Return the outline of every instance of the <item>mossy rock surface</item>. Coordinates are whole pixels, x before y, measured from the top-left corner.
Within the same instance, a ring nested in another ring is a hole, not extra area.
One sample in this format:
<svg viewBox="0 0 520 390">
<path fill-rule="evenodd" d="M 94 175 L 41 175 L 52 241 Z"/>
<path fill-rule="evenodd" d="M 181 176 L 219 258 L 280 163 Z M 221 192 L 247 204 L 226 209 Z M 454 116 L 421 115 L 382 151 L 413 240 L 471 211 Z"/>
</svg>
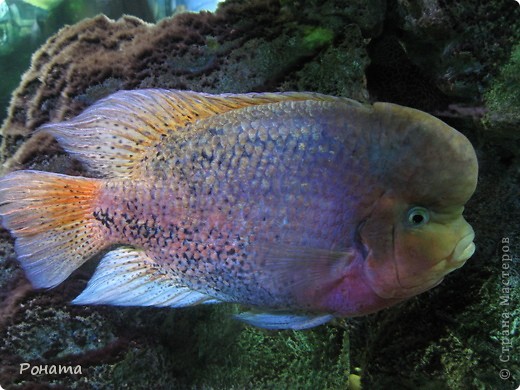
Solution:
<svg viewBox="0 0 520 390">
<path fill-rule="evenodd" d="M 498 75 L 491 81 L 490 86 L 484 95 L 486 103 L 487 111 L 483 119 L 484 129 L 490 138 L 496 137 L 496 142 L 505 143 L 511 151 L 517 155 L 520 154 L 520 43 L 513 48 L 509 61 L 501 67 Z"/>
</svg>

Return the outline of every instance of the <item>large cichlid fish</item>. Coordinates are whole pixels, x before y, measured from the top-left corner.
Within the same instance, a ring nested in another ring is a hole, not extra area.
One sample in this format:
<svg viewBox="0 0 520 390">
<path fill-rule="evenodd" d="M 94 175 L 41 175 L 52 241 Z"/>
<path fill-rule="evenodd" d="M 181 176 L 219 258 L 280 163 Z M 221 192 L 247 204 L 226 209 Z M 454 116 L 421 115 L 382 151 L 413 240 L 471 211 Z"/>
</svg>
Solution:
<svg viewBox="0 0 520 390">
<path fill-rule="evenodd" d="M 259 327 L 303 329 L 321 324 L 335 317 L 359 316 L 385 308 L 438 285 L 446 274 L 462 266 L 475 250 L 473 230 L 461 214 L 476 186 L 478 168 L 474 150 L 467 138 L 438 119 L 420 111 L 387 103 L 364 105 L 348 99 L 310 93 L 282 93 L 213 95 L 183 91 L 151 89 L 119 92 L 101 100 L 70 121 L 46 124 L 39 131 L 51 134 L 70 155 L 82 162 L 93 179 L 27 170 L 13 172 L 0 179 L 0 212 L 5 227 L 16 237 L 15 250 L 29 280 L 37 289 L 56 286 L 93 255 L 105 252 L 88 286 L 73 302 L 77 304 L 96 304 L 179 307 L 204 303 L 235 302 L 254 307 L 237 317 Z"/>
</svg>

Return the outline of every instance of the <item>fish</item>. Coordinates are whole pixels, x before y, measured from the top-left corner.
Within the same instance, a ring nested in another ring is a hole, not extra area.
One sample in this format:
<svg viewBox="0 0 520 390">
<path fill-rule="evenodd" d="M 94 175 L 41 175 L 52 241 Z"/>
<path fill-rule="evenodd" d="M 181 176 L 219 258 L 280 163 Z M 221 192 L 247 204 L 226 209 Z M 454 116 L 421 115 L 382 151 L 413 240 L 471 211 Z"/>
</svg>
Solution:
<svg viewBox="0 0 520 390">
<path fill-rule="evenodd" d="M 0 178 L 0 214 L 3 226 L 14 236 L 17 258 L 34 288 L 52 288 L 61 282 L 93 256 L 102 257 L 85 288 L 71 303 L 85 305 L 180 307 L 227 302 L 239 304 L 245 309 L 235 317 L 248 324 L 267 329 L 306 329 L 338 319 L 366 315 L 402 302 L 438 285 L 447 274 L 460 267 L 475 253 L 474 231 L 463 215 L 464 207 L 477 187 L 478 164 L 474 148 L 466 136 L 428 113 L 390 103 L 365 104 L 346 98 L 307 92 L 248 93 L 215 95 L 181 90 L 145 89 L 117 92 L 94 103 L 78 116 L 63 122 L 45 124 L 36 131 L 54 137 L 62 149 L 84 166 L 84 177 L 32 170 L 16 170 Z"/>
</svg>

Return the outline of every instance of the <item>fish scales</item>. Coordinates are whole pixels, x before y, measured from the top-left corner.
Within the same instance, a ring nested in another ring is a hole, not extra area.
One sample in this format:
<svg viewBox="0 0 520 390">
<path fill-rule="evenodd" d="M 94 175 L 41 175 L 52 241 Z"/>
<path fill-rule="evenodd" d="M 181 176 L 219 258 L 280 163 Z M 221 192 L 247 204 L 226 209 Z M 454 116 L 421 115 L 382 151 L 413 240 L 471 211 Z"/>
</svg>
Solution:
<svg viewBox="0 0 520 390">
<path fill-rule="evenodd" d="M 198 127 L 194 125 L 169 136 L 151 152 L 145 168 L 148 177 L 135 182 L 107 180 L 95 212 L 107 231 L 106 236 L 112 244 L 127 243 L 143 248 L 166 271 L 195 289 L 234 301 L 272 306 L 275 295 L 280 307 L 290 308 L 295 302 L 289 291 L 284 294 L 279 286 L 271 286 L 272 291 L 254 277 L 267 278 L 256 256 L 251 256 L 250 249 L 253 240 L 274 244 L 288 242 L 297 245 L 315 243 L 326 248 L 344 248 L 350 246 L 345 218 L 348 213 L 344 203 L 337 201 L 347 195 L 345 172 L 347 156 L 342 139 L 327 134 L 327 126 L 333 126 L 335 122 L 319 121 L 310 115 L 318 107 L 292 104 L 289 114 L 278 107 L 265 106 L 240 112 L 239 119 L 234 113 L 210 119 Z M 330 187 L 319 186 L 323 182 L 332 183 Z M 277 127 L 281 119 L 286 127 Z M 234 126 L 238 119 L 242 121 L 241 126 Z"/>
<path fill-rule="evenodd" d="M 319 325 L 335 318 L 362 315 L 386 308 L 438 285 L 446 274 L 462 266 L 475 250 L 473 230 L 461 214 L 477 183 L 478 165 L 473 147 L 461 133 L 426 113 L 389 103 L 361 104 L 349 99 L 311 93 L 214 94 L 154 89 L 118 92 L 99 101 L 71 121 L 46 124 L 39 130 L 54 136 L 65 151 L 82 162 L 92 178 L 76 177 L 36 171 L 17 171 L 0 178 L 0 213 L 3 225 L 14 235 L 16 252 L 28 278 L 37 289 L 56 286 L 93 255 L 105 252 L 85 290 L 74 300 L 74 304 L 96 304 L 181 307 L 205 303 L 235 302 L 252 306 L 252 310 L 236 316 L 249 324 L 271 329 L 303 329 Z"/>
</svg>

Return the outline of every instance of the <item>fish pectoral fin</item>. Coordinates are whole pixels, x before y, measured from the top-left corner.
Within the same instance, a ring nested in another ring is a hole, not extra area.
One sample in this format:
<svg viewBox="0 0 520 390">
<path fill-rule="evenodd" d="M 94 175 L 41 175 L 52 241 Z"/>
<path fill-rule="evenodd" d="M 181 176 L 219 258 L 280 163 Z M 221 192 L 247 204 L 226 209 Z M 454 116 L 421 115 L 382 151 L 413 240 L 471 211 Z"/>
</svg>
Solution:
<svg viewBox="0 0 520 390">
<path fill-rule="evenodd" d="M 263 260 L 263 267 L 264 275 L 258 277 L 267 285 L 277 285 L 273 288 L 278 291 L 281 289 L 288 290 L 297 295 L 302 292 L 307 293 L 311 290 L 322 290 L 342 279 L 345 275 L 349 266 L 359 254 L 354 250 L 348 249 L 343 251 L 322 249 L 310 247 L 277 244 L 272 246 L 255 244 L 254 250 Z"/>
<path fill-rule="evenodd" d="M 72 303 L 81 305 L 88 304 L 102 304 L 124 306 L 142 306 L 179 307 L 195 305 L 205 303 L 216 303 L 220 301 L 206 294 L 195 291 L 177 282 L 169 275 L 152 259 L 143 251 L 128 247 L 120 247 L 106 254 L 102 259 L 86 288 Z"/>
<path fill-rule="evenodd" d="M 328 314 L 299 314 L 287 312 L 259 312 L 251 311 L 235 315 L 235 318 L 250 325 L 262 328 L 274 330 L 281 329 L 287 329 L 300 330 L 315 327 L 323 324 L 333 319 L 335 316 Z"/>
<path fill-rule="evenodd" d="M 317 100 L 338 101 L 353 105 L 360 105 L 356 102 L 345 98 L 339 98 L 313 93 L 262 93 L 213 95 L 188 91 L 157 89 L 140 89 L 142 90 L 119 91 L 98 101 L 76 117 L 68 121 L 56 123 L 50 123 L 40 127 L 39 131 L 52 135 L 67 152 L 82 162 L 90 172 L 107 178 L 122 177 L 136 178 L 143 174 L 142 168 L 148 157 L 153 157 L 157 151 L 150 150 L 163 142 L 166 135 L 179 129 L 185 128 L 189 124 L 216 115 L 250 106 L 289 101 Z"/>
</svg>

